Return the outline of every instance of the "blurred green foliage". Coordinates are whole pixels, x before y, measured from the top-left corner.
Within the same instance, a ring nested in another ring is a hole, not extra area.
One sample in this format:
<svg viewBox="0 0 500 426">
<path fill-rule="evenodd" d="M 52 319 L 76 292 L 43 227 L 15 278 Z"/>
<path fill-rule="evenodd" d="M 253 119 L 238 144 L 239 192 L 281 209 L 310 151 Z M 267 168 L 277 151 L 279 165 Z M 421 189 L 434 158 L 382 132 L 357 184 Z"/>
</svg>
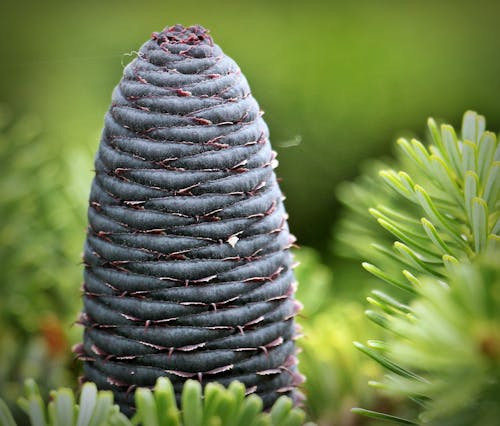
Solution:
<svg viewBox="0 0 500 426">
<path fill-rule="evenodd" d="M 25 377 L 35 377 L 46 394 L 50 388 L 68 384 L 75 384 L 75 365 L 71 362 L 70 343 L 79 340 L 80 331 L 72 326 L 80 300 L 78 290 L 81 279 L 79 261 L 85 226 L 85 191 L 81 189 L 80 173 L 72 173 L 83 165 L 74 146 L 63 150 L 49 143 L 40 118 L 27 114 L 16 117 L 6 105 L 0 105 L 0 156 L 1 160 L 0 201 L 0 213 L 3 225 L 0 229 L 0 269 L 2 273 L 0 307 L 0 392 L 10 403 L 16 399 Z"/>
<path fill-rule="evenodd" d="M 44 327 L 43 318 L 47 317 L 49 322 L 56 311 L 59 320 L 66 320 L 78 296 L 75 285 L 80 281 L 78 264 L 85 226 L 84 218 L 86 202 L 77 174 L 72 173 L 81 166 L 76 149 L 69 147 L 63 151 L 57 147 L 49 144 L 43 132 L 40 121 L 37 117 L 25 115 L 15 119 L 4 105 L 0 111 L 0 152 L 2 167 L 0 214 L 4 225 L 0 230 L 0 267 L 6 291 L 0 299 L 0 318 L 2 322 L 18 330 L 31 333 Z M 16 336 L 22 338 L 22 333 Z"/>
<path fill-rule="evenodd" d="M 311 248 L 302 248 L 295 252 L 295 258 L 299 264 L 295 271 L 299 285 L 296 297 L 305 305 L 298 320 L 303 329 L 303 338 L 298 341 L 301 351 L 299 356 L 301 373 L 307 378 L 303 387 L 306 397 L 306 410 L 310 418 L 320 426 L 352 426 L 364 424 L 363 419 L 352 414 L 350 410 L 353 406 L 361 405 L 375 409 L 392 410 L 406 406 L 399 398 L 386 398 L 376 394 L 368 384 L 369 380 L 381 379 L 382 373 L 380 366 L 357 350 L 352 343 L 355 340 L 382 337 L 382 330 L 366 319 L 361 298 L 337 291 L 339 287 L 350 283 L 337 283 L 336 276 L 328 266 L 322 263 L 319 254 Z M 354 289 L 353 293 L 357 295 L 359 289 Z"/>
</svg>

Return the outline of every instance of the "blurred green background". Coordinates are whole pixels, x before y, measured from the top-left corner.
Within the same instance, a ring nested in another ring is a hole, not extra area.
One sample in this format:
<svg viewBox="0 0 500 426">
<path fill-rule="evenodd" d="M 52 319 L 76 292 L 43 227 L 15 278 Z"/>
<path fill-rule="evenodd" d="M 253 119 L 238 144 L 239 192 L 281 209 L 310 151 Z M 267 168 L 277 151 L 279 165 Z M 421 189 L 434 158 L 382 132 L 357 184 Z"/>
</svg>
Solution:
<svg viewBox="0 0 500 426">
<path fill-rule="evenodd" d="M 298 255 L 303 264 L 298 270 L 305 309 L 303 323 L 309 337 L 304 340 L 303 371 L 308 375 L 309 409 L 312 418 L 322 424 L 356 425 L 347 410 L 354 404 L 394 405 L 394 401 L 375 400 L 366 386 L 367 378 L 379 374 L 376 367 L 353 350 L 350 341 L 378 335 L 363 317 L 363 299 L 369 278 L 355 262 L 342 259 L 330 251 L 340 210 L 335 194 L 338 183 L 355 177 L 367 158 L 389 156 L 394 138 L 403 133 L 421 136 L 428 115 L 458 125 L 464 110 L 473 109 L 487 116 L 489 129 L 500 129 L 500 1 L 293 1 L 188 1 L 28 1 L 4 2 L 0 8 L 0 221 L 0 268 L 1 272 L 0 325 L 0 393 L 13 401 L 24 376 L 33 375 L 45 386 L 74 385 L 78 367 L 72 360 L 68 348 L 79 339 L 79 329 L 70 326 L 79 309 L 80 257 L 86 223 L 86 202 L 93 173 L 93 157 L 112 90 L 120 78 L 124 66 L 152 32 L 174 23 L 205 25 L 227 54 L 236 60 L 247 77 L 271 131 L 271 142 L 279 154 L 278 176 L 282 177 L 291 229 L 306 248 Z"/>
<path fill-rule="evenodd" d="M 172 23 L 200 23 L 211 29 L 215 39 L 239 64 L 249 80 L 255 96 L 265 111 L 274 146 L 280 155 L 283 189 L 287 193 L 291 227 L 303 244 L 319 246 L 328 236 L 336 205 L 332 190 L 338 181 L 356 175 L 360 159 L 384 153 L 397 132 L 404 130 L 420 130 L 428 114 L 457 123 L 465 109 L 475 109 L 489 117 L 494 129 L 499 122 L 499 103 L 496 94 L 500 92 L 500 3 L 493 1 L 356 1 L 352 2 L 279 0 L 174 2 L 170 1 L 49 1 L 6 2 L 2 5 L 0 95 L 17 111 L 32 112 L 41 118 L 53 144 L 65 149 L 75 149 L 74 156 L 84 156 L 90 170 L 90 153 L 95 151 L 104 113 L 108 106 L 112 89 L 119 80 L 123 66 L 152 32 Z"/>
</svg>

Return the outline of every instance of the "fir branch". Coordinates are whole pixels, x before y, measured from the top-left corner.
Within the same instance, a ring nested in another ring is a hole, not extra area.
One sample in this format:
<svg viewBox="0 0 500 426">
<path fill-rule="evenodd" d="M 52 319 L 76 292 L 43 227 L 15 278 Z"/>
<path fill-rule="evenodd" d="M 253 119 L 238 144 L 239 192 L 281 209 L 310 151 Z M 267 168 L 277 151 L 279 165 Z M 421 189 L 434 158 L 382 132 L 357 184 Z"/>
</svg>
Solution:
<svg viewBox="0 0 500 426">
<path fill-rule="evenodd" d="M 399 153 L 397 168 L 387 168 L 378 172 L 378 178 L 369 175 L 350 185 L 350 191 L 341 190 L 341 200 L 354 212 L 342 223 L 339 246 L 371 262 L 363 263 L 364 268 L 380 279 L 408 292 L 407 296 L 376 291 L 367 299 L 374 309 L 366 312 L 369 318 L 390 332 L 387 342 L 356 343 L 358 348 L 390 370 L 386 380 L 374 386 L 397 395 L 405 395 L 420 403 L 418 420 L 401 419 L 358 409 L 359 413 L 398 423 L 467 425 L 476 424 L 494 424 L 499 414 L 493 401 L 498 401 L 500 393 L 499 354 L 500 302 L 498 298 L 500 269 L 498 264 L 499 218 L 500 185 L 498 177 L 500 149 L 496 135 L 485 130 L 485 118 L 469 110 L 464 115 L 460 139 L 450 125 L 439 126 L 430 118 L 428 122 L 432 143 L 426 146 L 416 140 L 398 139 Z M 354 230 L 362 230 L 363 238 L 346 238 Z M 371 240 L 370 247 L 366 249 L 366 240 Z"/>
<path fill-rule="evenodd" d="M 109 391 L 98 391 L 94 383 L 88 382 L 83 385 L 78 404 L 71 389 L 63 388 L 51 392 L 50 402 L 46 405 L 43 401 L 36 383 L 30 379 L 25 382 L 25 396 L 19 400 L 19 404 L 27 415 L 31 426 L 133 426 L 137 425 L 150 426 L 207 426 L 211 425 L 230 426 L 298 426 L 304 423 L 305 413 L 300 409 L 294 408 L 292 400 L 287 397 L 280 397 L 268 412 L 264 412 L 262 399 L 254 394 L 246 396 L 244 385 L 234 380 L 227 389 L 216 383 L 208 383 L 203 392 L 199 381 L 187 380 L 182 390 L 182 411 L 178 408 L 172 383 L 166 378 L 158 378 L 153 390 L 142 388 L 136 389 L 135 396 L 137 411 L 132 419 L 127 418 L 114 403 L 113 393 Z M 0 425 L 5 426 L 16 426 L 13 416 L 4 401 L 0 398 Z"/>
<path fill-rule="evenodd" d="M 495 134 L 484 130 L 484 117 L 470 111 L 465 113 L 462 129 L 468 133 L 459 140 L 452 126 L 443 125 L 439 128 L 431 118 L 428 123 L 433 142 L 427 148 L 417 140 L 398 139 L 399 157 L 396 168 L 386 168 L 378 172 L 378 178 L 371 175 L 364 176 L 356 183 L 347 184 L 340 188 L 340 199 L 354 214 L 344 221 L 340 228 L 339 237 L 341 250 L 369 260 L 378 268 L 370 267 L 370 271 L 392 283 L 405 283 L 398 286 L 409 289 L 414 284 L 405 280 L 402 270 L 407 270 L 414 275 L 425 274 L 441 277 L 447 277 L 446 264 L 456 258 L 462 262 L 470 260 L 498 243 L 499 226 L 500 178 L 499 171 L 500 147 Z M 361 238 L 353 235 L 356 231 L 365 233 Z M 370 215 L 374 217 L 378 224 L 374 223 Z M 396 171 L 399 167 L 405 171 Z"/>
</svg>

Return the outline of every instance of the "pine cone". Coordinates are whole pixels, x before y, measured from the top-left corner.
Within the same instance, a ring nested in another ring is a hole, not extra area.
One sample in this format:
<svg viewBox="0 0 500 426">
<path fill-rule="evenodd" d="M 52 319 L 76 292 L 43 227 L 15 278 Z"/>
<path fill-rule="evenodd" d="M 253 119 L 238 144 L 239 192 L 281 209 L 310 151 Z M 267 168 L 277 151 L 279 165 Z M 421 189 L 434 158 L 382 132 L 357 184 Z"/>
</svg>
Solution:
<svg viewBox="0 0 500 426">
<path fill-rule="evenodd" d="M 226 385 L 235 380 L 243 381 L 249 393 L 258 393 L 267 408 L 282 394 L 298 399 L 296 387 L 303 380 L 297 369 L 295 340 L 298 331 L 293 319 L 301 306 L 294 299 L 295 284 L 290 249 L 295 239 L 289 232 L 281 195 L 273 169 L 277 163 L 268 139 L 268 130 L 246 80 L 233 60 L 226 56 L 203 27 L 177 25 L 155 34 L 141 48 L 136 59 L 125 68 L 123 77 L 114 91 L 95 162 L 96 174 L 92 185 L 88 215 L 89 225 L 84 254 L 84 309 L 79 322 L 85 327 L 84 343 L 75 350 L 84 362 L 84 379 L 94 381 L 100 389 L 112 389 L 116 399 L 126 413 L 133 413 L 133 388 L 152 387 L 159 376 L 167 376 L 172 382 L 178 396 L 186 378 L 196 378 L 203 384 L 213 381 Z"/>
</svg>

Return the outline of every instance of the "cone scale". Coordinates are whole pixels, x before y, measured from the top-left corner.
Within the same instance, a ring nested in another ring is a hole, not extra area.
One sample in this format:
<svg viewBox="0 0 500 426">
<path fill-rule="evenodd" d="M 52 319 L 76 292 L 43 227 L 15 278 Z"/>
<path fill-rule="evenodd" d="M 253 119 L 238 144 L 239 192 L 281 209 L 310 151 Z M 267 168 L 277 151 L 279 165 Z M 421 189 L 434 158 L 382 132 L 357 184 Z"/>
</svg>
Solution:
<svg viewBox="0 0 500 426">
<path fill-rule="evenodd" d="M 271 148 L 261 111 L 236 63 L 222 52 L 204 28 L 177 25 L 154 34 L 141 48 L 136 59 L 125 68 L 123 78 L 114 90 L 95 163 L 96 174 L 91 189 L 88 214 L 89 225 L 84 252 L 84 307 L 79 321 L 84 327 L 84 342 L 75 350 L 84 363 L 84 380 L 94 381 L 100 389 L 111 389 L 122 409 L 129 414 L 134 413 L 133 390 L 137 387 L 152 387 L 159 376 L 171 379 L 178 397 L 186 379 L 193 378 L 204 384 L 214 381 L 227 385 L 234 380 L 244 382 L 248 393 L 258 393 L 267 408 L 282 394 L 297 399 L 299 394 L 296 388 L 302 380 L 297 368 L 295 340 L 298 331 L 294 319 L 300 304 L 294 300 L 295 283 L 290 249 L 295 238 L 289 233 L 282 195 L 275 177 L 276 154 Z"/>
</svg>

